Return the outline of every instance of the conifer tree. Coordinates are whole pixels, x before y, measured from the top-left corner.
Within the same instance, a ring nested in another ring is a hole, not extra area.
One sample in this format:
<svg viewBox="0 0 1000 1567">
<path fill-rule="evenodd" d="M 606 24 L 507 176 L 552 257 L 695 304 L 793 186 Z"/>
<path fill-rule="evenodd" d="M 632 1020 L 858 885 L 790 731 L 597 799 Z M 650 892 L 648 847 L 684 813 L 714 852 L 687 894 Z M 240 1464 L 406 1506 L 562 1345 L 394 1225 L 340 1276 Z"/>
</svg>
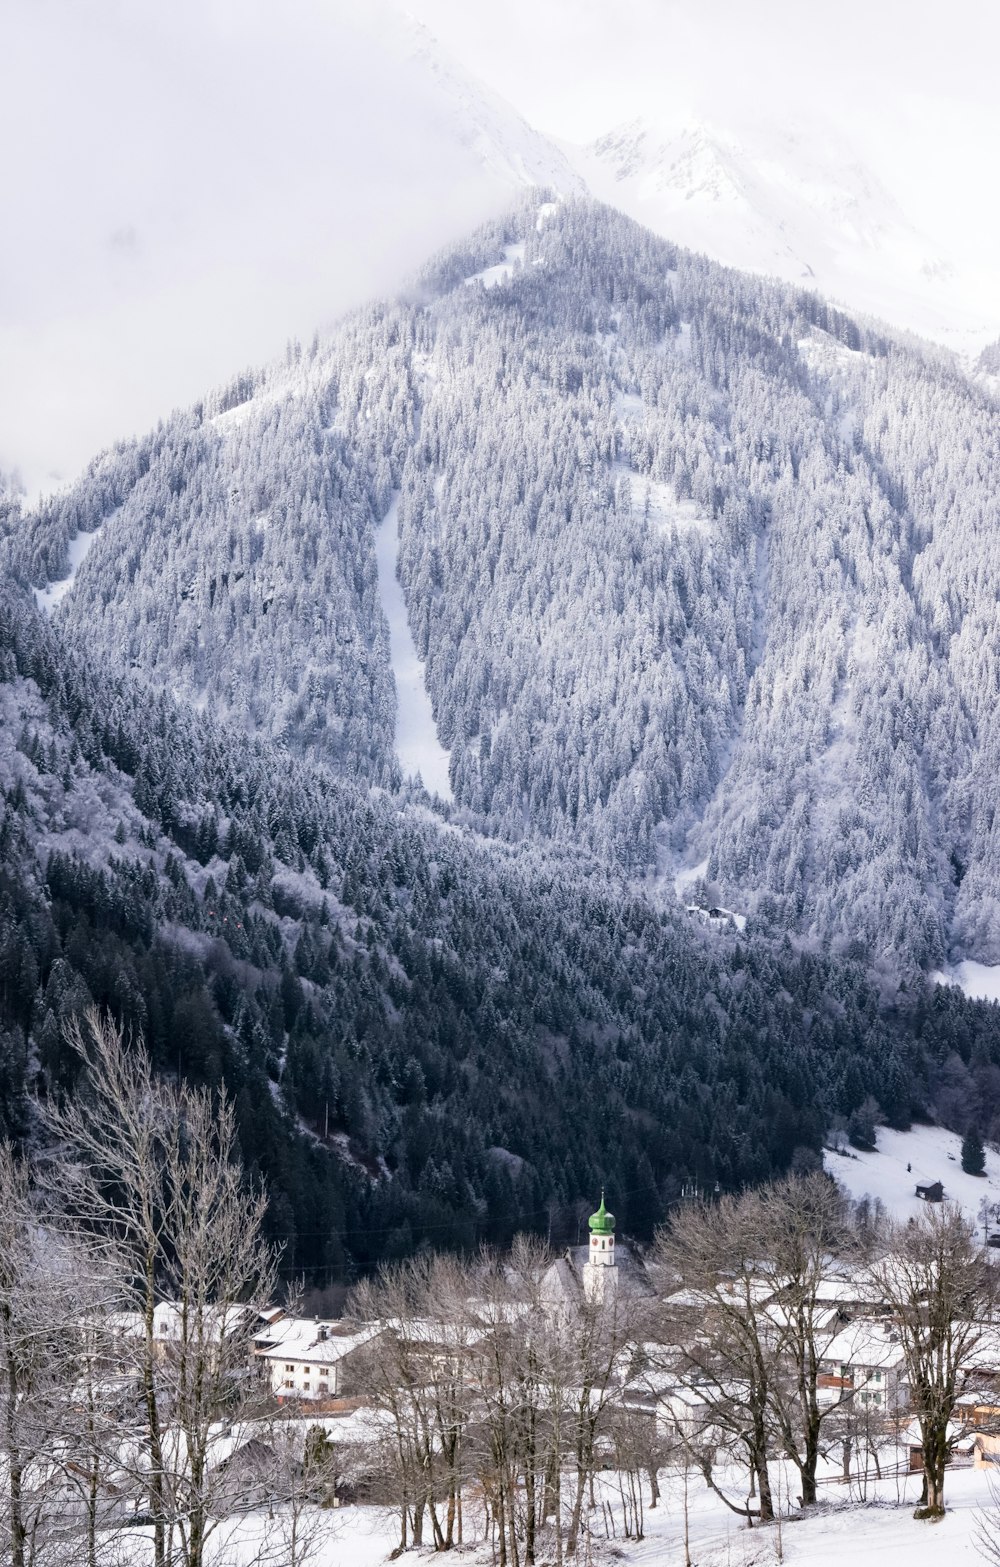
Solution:
<svg viewBox="0 0 1000 1567">
<path fill-rule="evenodd" d="M 969 1128 L 962 1142 L 961 1155 L 961 1166 L 964 1172 L 971 1175 L 980 1176 L 985 1174 L 985 1150 L 982 1137 L 974 1125 Z"/>
</svg>

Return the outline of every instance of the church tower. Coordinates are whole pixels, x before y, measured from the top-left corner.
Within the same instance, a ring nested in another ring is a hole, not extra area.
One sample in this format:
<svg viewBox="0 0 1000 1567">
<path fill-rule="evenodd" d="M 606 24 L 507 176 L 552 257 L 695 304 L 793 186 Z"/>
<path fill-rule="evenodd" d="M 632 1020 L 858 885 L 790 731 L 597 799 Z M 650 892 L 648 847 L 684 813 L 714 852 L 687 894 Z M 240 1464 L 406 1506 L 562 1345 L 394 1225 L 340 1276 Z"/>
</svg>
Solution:
<svg viewBox="0 0 1000 1567">
<path fill-rule="evenodd" d="M 600 1205 L 589 1221 L 590 1238 L 587 1261 L 583 1269 L 583 1281 L 586 1298 L 591 1301 L 601 1301 L 618 1286 L 614 1246 L 615 1217 L 606 1210 L 603 1190 Z"/>
</svg>

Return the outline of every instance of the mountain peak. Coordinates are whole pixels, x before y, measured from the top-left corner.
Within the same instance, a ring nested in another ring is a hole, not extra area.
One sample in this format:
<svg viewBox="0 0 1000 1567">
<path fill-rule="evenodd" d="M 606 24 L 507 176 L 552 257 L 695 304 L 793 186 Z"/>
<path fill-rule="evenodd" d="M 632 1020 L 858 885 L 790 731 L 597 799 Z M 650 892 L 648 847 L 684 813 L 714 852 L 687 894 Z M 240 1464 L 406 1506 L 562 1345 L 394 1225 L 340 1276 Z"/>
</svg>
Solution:
<svg viewBox="0 0 1000 1567">
<path fill-rule="evenodd" d="M 743 117 L 730 124 L 679 112 L 659 121 L 645 115 L 616 126 L 577 153 L 577 164 L 593 192 L 659 233 L 735 267 L 814 286 L 840 302 L 960 348 L 980 348 L 990 335 L 990 319 L 970 305 L 968 280 L 956 264 L 907 215 L 876 172 L 839 128 L 817 120 L 779 121 Z"/>
<path fill-rule="evenodd" d="M 532 127 L 512 105 L 463 66 L 423 22 L 408 12 L 401 20 L 399 46 L 411 66 L 416 69 L 435 95 L 438 120 L 459 144 L 474 154 L 484 169 L 505 184 L 514 186 L 537 185 L 552 188 L 565 195 L 586 193 L 585 182 L 559 147 L 550 139 Z"/>
</svg>

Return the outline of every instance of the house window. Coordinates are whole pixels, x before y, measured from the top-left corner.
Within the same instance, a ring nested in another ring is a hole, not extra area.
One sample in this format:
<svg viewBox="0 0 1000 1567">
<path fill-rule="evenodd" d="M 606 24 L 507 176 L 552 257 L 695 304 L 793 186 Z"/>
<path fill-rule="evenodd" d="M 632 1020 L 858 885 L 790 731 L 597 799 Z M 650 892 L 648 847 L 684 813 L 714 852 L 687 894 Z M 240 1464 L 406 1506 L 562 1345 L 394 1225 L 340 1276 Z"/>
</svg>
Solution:
<svg viewBox="0 0 1000 1567">
<path fill-rule="evenodd" d="M 307 1365 L 302 1367 L 303 1375 L 307 1377 L 310 1375 L 310 1366 Z"/>
<path fill-rule="evenodd" d="M 307 1392 L 310 1391 L 310 1384 L 307 1379 L 303 1384 L 303 1391 Z"/>
<path fill-rule="evenodd" d="M 284 1381 L 284 1387 L 290 1389 L 294 1389 L 294 1380 L 291 1378 L 286 1378 Z"/>
<path fill-rule="evenodd" d="M 872 1380 L 876 1383 L 880 1383 L 882 1379 L 882 1374 L 881 1370 L 875 1370 L 873 1373 Z"/>
</svg>

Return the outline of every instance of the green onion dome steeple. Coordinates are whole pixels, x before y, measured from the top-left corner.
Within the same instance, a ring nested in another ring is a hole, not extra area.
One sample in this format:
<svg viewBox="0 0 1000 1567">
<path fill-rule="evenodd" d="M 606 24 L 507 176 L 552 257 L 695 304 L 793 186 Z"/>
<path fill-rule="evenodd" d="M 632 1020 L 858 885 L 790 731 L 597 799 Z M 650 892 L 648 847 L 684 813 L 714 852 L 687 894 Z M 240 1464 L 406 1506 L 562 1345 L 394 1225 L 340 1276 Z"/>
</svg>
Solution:
<svg viewBox="0 0 1000 1567">
<path fill-rule="evenodd" d="M 589 1217 L 589 1228 L 592 1234 L 601 1235 L 612 1235 L 615 1228 L 615 1216 L 606 1210 L 603 1189 L 599 1209 Z"/>
</svg>

